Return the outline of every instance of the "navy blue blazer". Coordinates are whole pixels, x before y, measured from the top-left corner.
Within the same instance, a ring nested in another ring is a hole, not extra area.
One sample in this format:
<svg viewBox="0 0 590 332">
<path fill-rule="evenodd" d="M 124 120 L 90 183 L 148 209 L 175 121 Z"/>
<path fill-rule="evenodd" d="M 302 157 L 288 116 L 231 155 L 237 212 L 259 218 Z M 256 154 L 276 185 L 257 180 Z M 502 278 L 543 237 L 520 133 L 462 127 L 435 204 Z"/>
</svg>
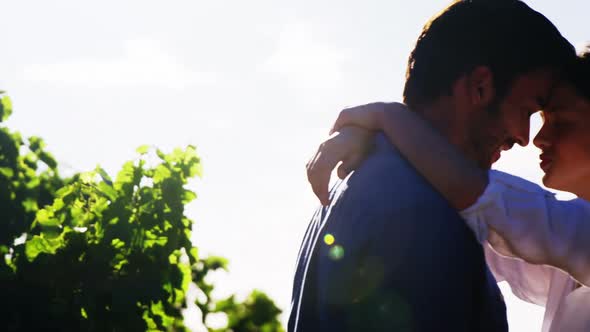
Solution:
<svg viewBox="0 0 590 332">
<path fill-rule="evenodd" d="M 345 180 L 338 183 L 331 191 L 331 205 L 317 209 L 308 227 L 298 256 L 288 328 L 289 332 L 312 331 L 330 332 L 363 331 L 453 331 L 508 331 L 504 301 L 493 277 L 487 268 L 482 248 L 456 211 L 394 149 L 382 135 L 377 140 L 377 151 L 366 160 L 360 168 Z"/>
</svg>

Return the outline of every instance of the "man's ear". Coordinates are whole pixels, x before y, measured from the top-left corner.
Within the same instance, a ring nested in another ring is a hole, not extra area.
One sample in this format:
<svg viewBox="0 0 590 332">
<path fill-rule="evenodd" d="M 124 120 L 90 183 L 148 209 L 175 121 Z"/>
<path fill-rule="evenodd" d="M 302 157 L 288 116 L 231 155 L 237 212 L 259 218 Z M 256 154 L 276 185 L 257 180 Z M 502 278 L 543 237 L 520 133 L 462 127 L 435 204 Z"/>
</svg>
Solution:
<svg viewBox="0 0 590 332">
<path fill-rule="evenodd" d="M 474 69 L 471 72 L 468 76 L 467 83 L 468 92 L 471 102 L 475 106 L 487 106 L 495 99 L 495 91 L 493 78 L 493 74 L 489 67 L 485 66 L 479 66 Z"/>
</svg>

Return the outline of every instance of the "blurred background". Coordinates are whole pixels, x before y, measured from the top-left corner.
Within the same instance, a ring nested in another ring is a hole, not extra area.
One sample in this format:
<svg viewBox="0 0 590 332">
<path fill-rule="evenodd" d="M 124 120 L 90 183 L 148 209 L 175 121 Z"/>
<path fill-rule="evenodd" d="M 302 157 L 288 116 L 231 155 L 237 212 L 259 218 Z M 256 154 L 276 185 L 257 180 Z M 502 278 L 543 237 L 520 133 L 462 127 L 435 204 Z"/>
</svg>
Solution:
<svg viewBox="0 0 590 332">
<path fill-rule="evenodd" d="M 187 206 L 186 215 L 195 221 L 192 239 L 202 253 L 228 257 L 230 273 L 214 273 L 215 295 L 220 298 L 235 293 L 243 297 L 252 289 L 264 290 L 284 312 L 281 321 L 287 318 L 296 255 L 307 223 L 318 204 L 308 185 L 304 165 L 323 139 L 340 108 L 375 101 L 400 101 L 407 57 L 425 21 L 447 5 L 449 1 L 280 1 L 262 0 L 240 1 L 111 1 L 89 2 L 58 0 L 54 1 L 14 1 L 2 3 L 2 56 L 0 60 L 0 88 L 9 92 L 15 112 L 5 125 L 26 135 L 42 136 L 60 165 L 60 172 L 66 175 L 93 169 L 98 163 L 113 175 L 126 160 L 134 159 L 136 147 L 146 144 L 169 150 L 176 146 L 196 145 L 204 170 L 203 178 L 190 183 L 199 198 Z M 532 0 L 524 1 L 550 18 L 572 43 L 579 44 L 590 39 L 586 25 L 590 2 L 583 0 Z M 539 182 L 538 151 L 532 146 L 507 151 L 495 167 Z M 540 331 L 543 309 L 515 299 L 504 284 L 511 330 L 518 331 Z M 185 311 L 186 325 L 199 331 L 199 313 L 194 305 Z M 540 128 L 540 118 L 534 115 L 532 135 Z"/>
</svg>

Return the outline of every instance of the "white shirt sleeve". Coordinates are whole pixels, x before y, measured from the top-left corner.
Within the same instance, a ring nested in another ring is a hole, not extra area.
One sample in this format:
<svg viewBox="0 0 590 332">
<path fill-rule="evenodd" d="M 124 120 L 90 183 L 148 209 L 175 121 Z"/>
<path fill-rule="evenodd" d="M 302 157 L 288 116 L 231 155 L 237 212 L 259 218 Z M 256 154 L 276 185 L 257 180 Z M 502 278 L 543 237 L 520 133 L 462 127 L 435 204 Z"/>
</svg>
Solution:
<svg viewBox="0 0 590 332">
<path fill-rule="evenodd" d="M 487 241 L 497 252 L 503 255 L 520 258 L 532 264 L 544 264 L 554 266 L 567 272 L 582 284 L 590 286 L 590 203 L 580 199 L 565 201 L 557 200 L 554 195 L 531 182 L 499 171 L 489 171 L 489 185 L 475 204 L 461 212 L 468 225 L 475 233 L 479 241 L 483 243 Z"/>
<path fill-rule="evenodd" d="M 488 243 L 484 243 L 484 251 L 488 267 L 494 276 L 497 282 L 505 281 L 509 284 L 513 294 L 522 300 L 531 303 L 543 306 L 547 305 L 549 298 L 553 276 L 555 272 L 565 273 L 548 265 L 537 265 L 528 263 L 521 259 L 503 256 L 494 251 Z"/>
</svg>

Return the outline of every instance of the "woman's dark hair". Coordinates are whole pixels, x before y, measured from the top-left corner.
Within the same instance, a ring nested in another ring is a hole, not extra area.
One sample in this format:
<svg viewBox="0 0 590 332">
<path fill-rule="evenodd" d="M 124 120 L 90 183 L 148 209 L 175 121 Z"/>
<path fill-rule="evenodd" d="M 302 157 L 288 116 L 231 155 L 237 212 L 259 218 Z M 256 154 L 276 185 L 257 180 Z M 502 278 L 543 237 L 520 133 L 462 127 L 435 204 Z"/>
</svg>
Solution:
<svg viewBox="0 0 590 332">
<path fill-rule="evenodd" d="M 408 62 L 404 92 L 404 101 L 411 107 L 426 105 L 444 95 L 450 95 L 453 83 L 462 76 L 478 66 L 488 66 L 493 73 L 496 93 L 498 97 L 503 97 L 510 89 L 512 83 L 517 76 L 542 68 L 561 68 L 575 57 L 575 49 L 546 17 L 517 0 L 457 0 L 426 24 L 409 58 Z"/>
<path fill-rule="evenodd" d="M 577 94 L 589 100 L 590 100 L 590 45 L 589 43 L 581 53 L 578 56 L 573 65 L 569 67 L 566 73 L 566 80 L 572 83 L 572 84 L 576 90 Z"/>
</svg>

